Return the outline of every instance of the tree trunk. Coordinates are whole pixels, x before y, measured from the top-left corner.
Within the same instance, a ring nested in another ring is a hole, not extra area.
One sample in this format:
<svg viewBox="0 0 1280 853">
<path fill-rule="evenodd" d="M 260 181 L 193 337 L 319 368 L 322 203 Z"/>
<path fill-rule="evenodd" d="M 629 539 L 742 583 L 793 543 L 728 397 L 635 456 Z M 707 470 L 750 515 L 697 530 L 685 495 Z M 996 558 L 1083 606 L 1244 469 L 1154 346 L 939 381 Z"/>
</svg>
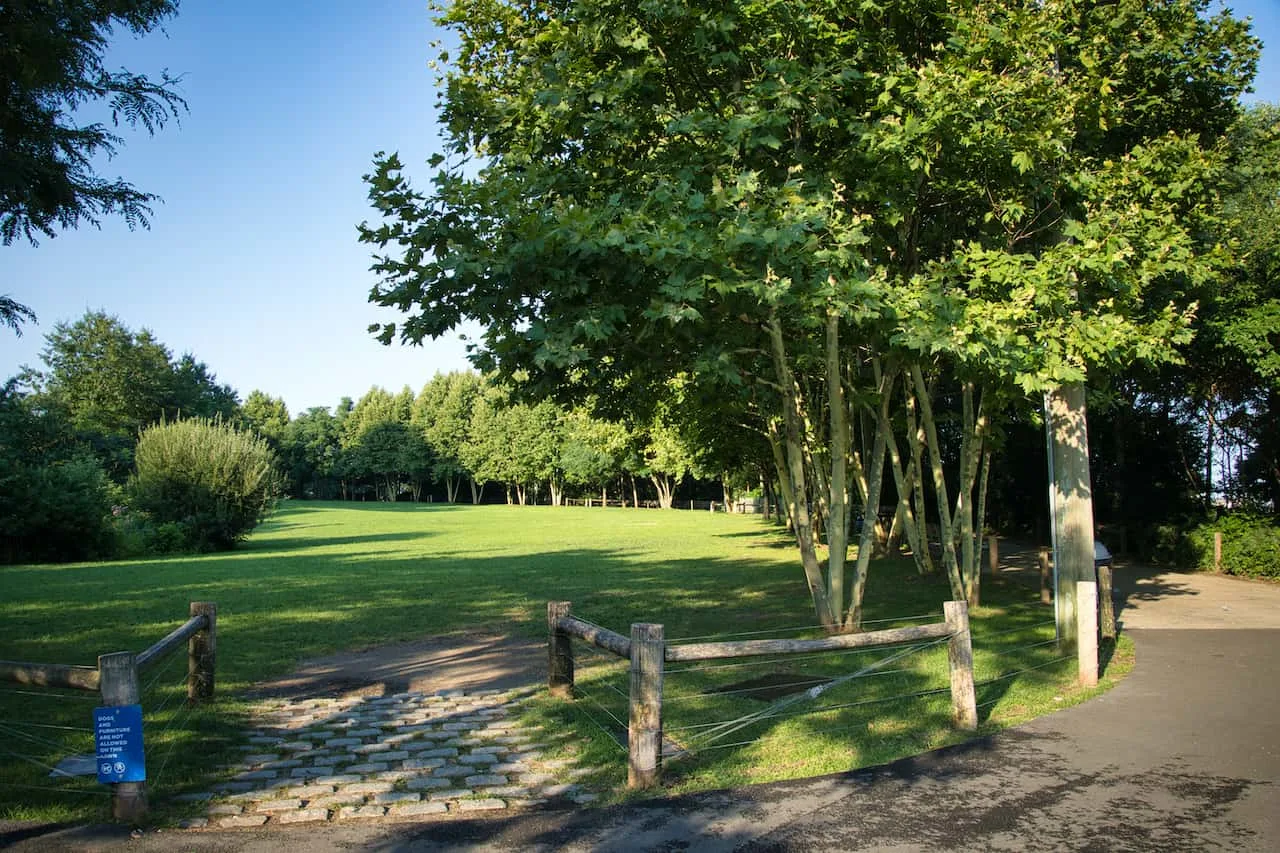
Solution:
<svg viewBox="0 0 1280 853">
<path fill-rule="evenodd" d="M 885 431 L 887 450 L 898 498 L 898 508 L 895 517 L 895 527 L 901 519 L 901 527 L 906 536 L 918 574 L 928 574 L 933 568 L 928 553 L 928 540 L 922 540 L 922 526 L 917 523 L 910 503 L 913 485 L 910 481 L 914 472 L 909 469 L 905 474 L 902 467 L 910 462 L 902 459 L 889 416 L 889 406 L 882 406 L 877 414 Z"/>
<path fill-rule="evenodd" d="M 474 478 L 469 480 L 472 496 L 472 501 L 473 505 L 479 505 L 483 494 L 484 484 L 482 483 L 477 483 Z"/>
<path fill-rule="evenodd" d="M 878 513 L 887 441 L 885 425 L 889 422 L 887 416 L 893 384 L 896 377 L 896 367 L 882 374 L 878 358 L 872 360 L 879 396 L 878 404 L 884 417 L 878 417 L 870 456 L 867 460 L 869 475 L 867 492 L 863 512 L 864 517 L 845 628 L 849 630 L 860 630 L 863 612 L 862 604 L 878 525 Z M 876 524 L 868 524 L 868 519 L 876 519 Z"/>
<path fill-rule="evenodd" d="M 952 519 L 939 442 L 929 392 L 919 366 L 913 364 L 911 372 L 920 411 L 920 422 L 924 429 L 929 453 L 939 517 L 939 530 L 943 551 L 943 564 L 949 580 L 954 600 L 967 600 L 966 591 L 959 570 L 952 529 Z"/>
<path fill-rule="evenodd" d="M 804 461 L 803 431 L 803 414 L 800 410 L 794 377 L 787 359 L 782 328 L 775 316 L 770 320 L 769 330 L 775 367 L 782 397 L 782 410 L 785 441 L 783 451 L 792 491 L 789 511 L 801 556 L 802 566 L 819 622 L 826 629 L 834 631 L 838 625 L 817 557 L 809 510 Z"/>
<path fill-rule="evenodd" d="M 935 571 L 928 533 L 927 503 L 924 488 L 923 449 L 926 439 L 925 431 L 917 416 L 917 404 L 911 378 L 904 375 L 904 389 L 911 468 L 907 478 L 911 479 L 913 508 L 917 529 L 916 536 L 921 548 L 920 557 L 917 561 L 917 567 L 921 574 L 931 574 Z"/>
<path fill-rule="evenodd" d="M 657 491 L 660 508 L 668 510 L 673 508 L 674 486 L 668 476 L 654 473 L 649 476 Z"/>
<path fill-rule="evenodd" d="M 1054 391 L 1048 396 L 1054 472 L 1054 500 L 1057 524 L 1057 582 L 1055 592 L 1060 639 L 1069 647 L 1074 647 L 1077 639 L 1076 582 L 1094 579 L 1093 520 L 1084 385 L 1075 383 Z"/>
<path fill-rule="evenodd" d="M 844 398 L 840 354 L 839 319 L 835 311 L 829 310 L 826 325 L 826 367 L 828 395 L 830 458 L 829 499 L 827 522 L 829 596 L 834 620 L 839 621 L 843 618 L 845 564 L 847 557 L 848 528 L 847 489 L 847 456 L 850 443 L 847 415 Z M 859 566 L 863 563 L 860 555 Z M 858 603 L 855 595 L 854 605 Z"/>
<path fill-rule="evenodd" d="M 795 500 L 794 493 L 785 456 L 782 437 L 777 422 L 773 421 L 769 426 L 769 441 L 776 468 L 779 483 L 780 499 L 778 506 L 779 522 L 783 521 L 785 513 L 785 522 L 789 531 L 794 531 L 794 523 L 789 513 Z"/>
<path fill-rule="evenodd" d="M 985 533 L 985 521 L 991 459 L 992 455 L 990 449 L 985 449 L 983 453 L 981 472 L 979 482 L 979 491 L 975 532 L 976 539 L 975 546 L 979 554 L 981 553 L 981 540 Z M 980 601 L 981 568 L 974 573 L 971 600 L 971 606 L 977 606 Z"/>
</svg>

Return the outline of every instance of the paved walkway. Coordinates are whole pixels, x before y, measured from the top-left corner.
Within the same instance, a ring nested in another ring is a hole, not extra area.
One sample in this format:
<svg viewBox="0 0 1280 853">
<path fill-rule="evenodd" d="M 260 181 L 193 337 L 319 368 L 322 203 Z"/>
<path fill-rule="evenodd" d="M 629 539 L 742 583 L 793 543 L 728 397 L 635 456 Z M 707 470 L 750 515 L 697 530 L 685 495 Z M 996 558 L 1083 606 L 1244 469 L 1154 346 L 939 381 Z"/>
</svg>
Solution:
<svg viewBox="0 0 1280 853">
<path fill-rule="evenodd" d="M 235 851 L 257 853 L 288 845 L 303 853 L 358 850 L 386 852 L 451 850 L 623 851 L 636 850 L 763 851 L 863 850 L 1196 850 L 1269 851 L 1280 849 L 1280 587 L 1199 575 L 1165 574 L 1117 569 L 1121 625 L 1134 639 L 1139 660 L 1132 676 L 1098 699 L 994 736 L 865 771 L 597 809 L 544 807 L 515 814 L 496 812 L 479 819 L 461 814 L 417 822 L 349 821 L 315 823 L 310 831 L 259 829 L 152 834 L 132 840 L 114 828 L 90 827 L 54 833 L 0 835 L 19 850 Z"/>
<path fill-rule="evenodd" d="M 545 739 L 540 732 L 524 730 L 508 719 L 509 705 L 523 695 L 520 691 L 448 691 L 429 694 L 406 692 L 390 696 L 276 701 L 265 708 L 260 725 L 249 737 L 251 752 L 230 769 L 232 779 L 186 799 L 209 802 L 207 817 L 184 822 L 184 828 L 241 828 L 291 824 L 417 818 L 435 815 L 498 811 L 546 804 L 557 797 L 581 805 L 595 798 L 575 785 L 558 782 L 556 775 L 573 775 L 567 761 L 544 758 Z"/>
</svg>

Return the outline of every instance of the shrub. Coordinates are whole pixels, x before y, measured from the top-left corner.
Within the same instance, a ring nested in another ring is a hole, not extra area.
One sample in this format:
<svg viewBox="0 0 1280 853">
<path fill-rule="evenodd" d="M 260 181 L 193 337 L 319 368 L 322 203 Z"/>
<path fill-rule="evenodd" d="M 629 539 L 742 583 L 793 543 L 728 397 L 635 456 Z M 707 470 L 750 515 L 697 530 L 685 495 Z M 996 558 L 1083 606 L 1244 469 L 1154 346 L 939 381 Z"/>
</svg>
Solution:
<svg viewBox="0 0 1280 853">
<path fill-rule="evenodd" d="M 280 482 L 274 454 L 264 440 L 216 421 L 196 419 L 161 424 L 143 430 L 135 450 L 136 471 L 128 486 L 132 507 L 146 514 L 154 527 L 155 547 L 169 547 L 172 533 L 164 525 L 178 524 L 186 547 L 197 550 L 226 550 L 245 537 L 266 515 L 278 494 Z"/>
<path fill-rule="evenodd" d="M 7 562 L 86 560 L 109 554 L 112 548 L 110 483 L 99 463 L 89 455 L 81 454 L 70 458 L 28 464 L 13 458 L 0 459 L 0 539 L 4 544 L 0 556 Z"/>
<path fill-rule="evenodd" d="M 1223 516 L 1215 521 L 1203 524 L 1191 531 L 1188 538 L 1193 549 L 1198 567 L 1212 570 L 1214 566 L 1214 533 L 1220 531 L 1223 535 L 1222 569 L 1229 574 L 1257 577 L 1280 578 L 1280 529 L 1272 520 L 1246 513 L 1237 513 Z"/>
</svg>

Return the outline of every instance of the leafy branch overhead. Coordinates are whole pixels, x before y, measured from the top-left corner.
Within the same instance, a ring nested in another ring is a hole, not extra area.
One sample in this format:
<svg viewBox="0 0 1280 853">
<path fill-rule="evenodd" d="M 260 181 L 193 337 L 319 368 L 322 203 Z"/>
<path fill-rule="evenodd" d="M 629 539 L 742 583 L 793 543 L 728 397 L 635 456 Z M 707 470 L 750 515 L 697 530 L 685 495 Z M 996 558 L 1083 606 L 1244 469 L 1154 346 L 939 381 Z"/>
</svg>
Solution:
<svg viewBox="0 0 1280 853">
<path fill-rule="evenodd" d="M 384 342 L 439 336 L 468 316 L 487 327 L 478 361 L 537 389 L 596 393 L 629 382 L 693 381 L 760 413 L 756 427 L 772 438 L 814 604 L 826 624 L 856 610 L 865 573 L 865 534 L 852 588 L 842 582 L 850 497 L 875 516 L 882 458 L 909 437 L 892 397 L 899 386 L 922 419 L 920 435 L 936 434 L 927 397 L 943 382 L 962 389 L 968 408 L 958 473 L 943 477 L 942 449 L 930 440 L 941 527 L 954 535 L 943 556 L 957 595 L 967 594 L 974 532 L 983 526 L 975 497 L 999 402 L 1139 362 L 1170 362 L 1189 337 L 1198 292 L 1218 274 L 1218 251 L 1203 240 L 1216 221 L 1227 131 L 1253 73 L 1259 47 L 1244 24 L 1198 0 L 1117 0 L 896 0 L 862 4 L 817 0 L 750 0 L 695 5 L 665 0 L 576 0 L 559 4 L 458 0 L 439 15 L 457 33 L 457 56 L 445 57 L 441 118 L 448 135 L 428 193 L 413 188 L 397 155 L 378 155 L 367 181 L 380 222 L 361 226 L 361 241 L 375 248 L 373 302 L 401 310 L 404 320 L 374 329 Z M 822 570 L 807 529 L 825 526 L 832 558 Z M 851 419 L 864 419 L 877 438 L 859 449 L 849 440 Z"/>
<path fill-rule="evenodd" d="M 119 28 L 139 37 L 155 30 L 177 13 L 178 0 L 94 0 L 83 2 L 21 2 L 0 4 L 0 150 L 0 237 L 7 246 L 20 237 L 37 244 L 39 235 L 54 237 L 58 228 L 76 228 L 82 221 L 97 226 L 104 215 L 121 215 L 130 228 L 147 227 L 156 195 L 140 190 L 121 178 L 105 178 L 98 173 L 102 156 L 110 160 L 124 140 L 117 131 L 121 124 L 153 134 L 187 108 L 177 88 L 181 79 L 162 70 L 159 80 L 123 69 L 109 70 L 103 62 L 109 39 Z M 104 110 L 110 118 L 96 121 L 85 119 Z"/>
</svg>

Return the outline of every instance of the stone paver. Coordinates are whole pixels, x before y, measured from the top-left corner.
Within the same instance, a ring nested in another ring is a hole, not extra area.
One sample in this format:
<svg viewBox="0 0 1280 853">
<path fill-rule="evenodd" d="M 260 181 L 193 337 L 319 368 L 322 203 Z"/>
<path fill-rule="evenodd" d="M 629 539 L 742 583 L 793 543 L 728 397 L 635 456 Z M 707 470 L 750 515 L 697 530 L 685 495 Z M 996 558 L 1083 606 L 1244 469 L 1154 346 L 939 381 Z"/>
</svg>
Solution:
<svg viewBox="0 0 1280 853">
<path fill-rule="evenodd" d="M 565 782 L 576 776 L 569 760 L 544 758 L 544 737 L 507 719 L 508 707 L 524 693 L 491 691 L 472 692 L 404 693 L 388 697 L 353 697 L 280 702 L 263 708 L 244 755 L 228 771 L 229 780 L 186 799 L 208 802 L 205 818 L 188 819 L 183 826 L 194 830 L 333 822 L 390 820 L 524 808 L 566 795 L 585 803 L 591 795 Z"/>
</svg>

